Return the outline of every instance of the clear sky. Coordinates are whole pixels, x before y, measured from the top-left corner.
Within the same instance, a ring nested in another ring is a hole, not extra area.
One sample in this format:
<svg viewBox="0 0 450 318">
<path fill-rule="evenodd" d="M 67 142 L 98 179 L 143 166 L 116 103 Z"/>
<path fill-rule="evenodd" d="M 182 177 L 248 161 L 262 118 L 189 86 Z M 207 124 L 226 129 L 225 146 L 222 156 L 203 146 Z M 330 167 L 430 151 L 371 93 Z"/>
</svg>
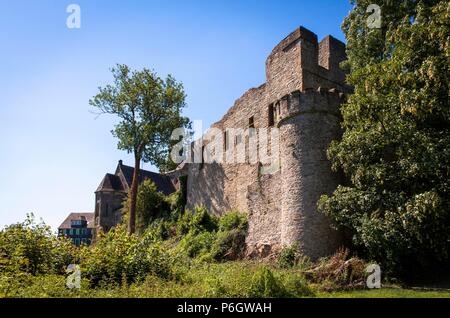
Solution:
<svg viewBox="0 0 450 318">
<path fill-rule="evenodd" d="M 188 106 L 184 114 L 195 120 L 203 120 L 204 129 L 219 119 L 247 89 L 258 86 L 265 81 L 265 60 L 275 45 L 297 27 L 303 25 L 318 34 L 319 40 L 328 34 L 344 40 L 340 25 L 351 8 L 348 0 L 208 0 L 159 1 L 141 0 L 122 1 L 106 0 L 0 0 L 0 227 L 23 220 L 27 212 L 33 212 L 55 230 L 69 212 L 91 212 L 94 208 L 94 192 L 106 172 L 114 172 L 118 159 L 123 159 L 125 164 L 133 165 L 132 156 L 116 149 L 116 142 L 110 132 L 115 121 L 112 117 L 95 117 L 87 101 L 97 92 L 97 88 L 111 82 L 110 68 L 117 63 L 123 63 L 135 68 L 148 67 L 163 76 L 169 73 L 184 83 Z M 81 29 L 68 29 L 66 8 L 73 2 L 81 7 Z M 145 169 L 155 170 L 148 164 L 144 164 Z"/>
</svg>

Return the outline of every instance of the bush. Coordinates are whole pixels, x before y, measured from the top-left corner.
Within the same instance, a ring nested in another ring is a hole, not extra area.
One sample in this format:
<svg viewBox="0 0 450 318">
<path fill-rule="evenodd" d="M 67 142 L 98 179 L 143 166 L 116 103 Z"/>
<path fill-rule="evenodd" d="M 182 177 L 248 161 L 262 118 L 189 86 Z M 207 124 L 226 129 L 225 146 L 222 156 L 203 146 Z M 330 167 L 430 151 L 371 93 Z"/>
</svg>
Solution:
<svg viewBox="0 0 450 318">
<path fill-rule="evenodd" d="M 171 267 L 169 257 L 158 244 L 154 244 L 149 240 L 140 239 L 137 235 L 127 235 L 125 227 L 120 226 L 113 229 L 105 235 L 100 236 L 95 244 L 91 247 L 90 251 L 82 263 L 82 271 L 95 287 L 101 283 L 121 284 L 125 281 L 128 283 L 143 280 L 149 273 L 165 279 L 171 277 Z"/>
<path fill-rule="evenodd" d="M 77 251 L 71 243 L 65 238 L 56 238 L 52 234 L 49 226 L 42 222 L 36 224 L 33 214 L 29 214 L 24 222 L 11 225 L 0 231 L 0 254 L 1 258 L 0 267 L 0 272 L 15 272 L 19 271 L 35 275 L 39 274 L 60 273 L 64 272 L 65 268 L 75 260 L 77 256 Z"/>
<path fill-rule="evenodd" d="M 179 244 L 179 248 L 185 252 L 189 257 L 193 257 L 202 256 L 208 254 L 213 244 L 216 237 L 215 233 L 205 231 L 198 233 L 192 231 L 185 235 L 182 239 Z"/>
<path fill-rule="evenodd" d="M 249 297 L 254 298 L 276 298 L 285 297 L 286 293 L 280 281 L 276 279 L 271 270 L 266 267 L 262 267 L 261 269 L 256 272 L 252 280 L 250 288 Z"/>
<path fill-rule="evenodd" d="M 245 240 L 247 233 L 248 226 L 247 215 L 234 211 L 226 214 L 219 219 L 219 230 L 216 236 L 216 239 L 212 247 L 210 255 L 212 259 L 219 261 L 222 260 L 235 260 L 242 257 L 245 252 Z"/>
<path fill-rule="evenodd" d="M 204 231 L 211 232 L 218 230 L 218 218 L 210 213 L 203 207 L 197 207 L 193 212 L 189 211 L 185 211 L 178 221 L 177 224 L 177 235 L 184 235 L 190 233 L 199 233 Z"/>
<path fill-rule="evenodd" d="M 158 191 L 156 186 L 153 181 L 148 179 L 139 185 L 136 206 L 136 232 L 141 235 L 149 225 L 155 220 L 161 218 L 168 217 L 170 213 L 170 202 L 164 194 Z M 125 205 L 125 210 L 128 211 L 129 203 L 129 198 Z"/>
<path fill-rule="evenodd" d="M 232 211 L 228 213 L 219 218 L 219 231 L 227 231 L 234 230 L 234 229 L 246 231 L 248 227 L 247 215 L 240 213 L 236 211 Z"/>
<path fill-rule="evenodd" d="M 215 241 L 211 249 L 211 258 L 217 261 L 226 260 L 235 260 L 240 258 L 244 255 L 245 249 L 245 240 L 247 232 L 243 230 L 236 229 L 232 229 L 232 230 L 220 232 L 217 233 Z"/>
<path fill-rule="evenodd" d="M 264 266 L 256 271 L 252 279 L 249 294 L 248 296 L 252 298 L 283 298 L 313 296 L 314 294 L 308 286 L 303 277 L 297 273 L 289 273 L 277 275 L 272 272 L 268 267 Z"/>
<path fill-rule="evenodd" d="M 245 239 L 247 232 L 247 219 L 245 215 L 235 212 L 231 212 L 219 218 L 211 214 L 205 208 L 197 208 L 194 213 L 186 212 L 177 223 L 177 233 L 181 236 L 179 247 L 182 250 L 190 257 L 197 257 L 206 261 L 233 260 L 243 256 L 245 249 Z"/>
<path fill-rule="evenodd" d="M 284 247 L 281 251 L 278 258 L 278 265 L 282 268 L 291 268 L 296 265 L 296 263 L 298 256 L 298 251 L 296 246 L 293 246 L 289 247 Z"/>
</svg>

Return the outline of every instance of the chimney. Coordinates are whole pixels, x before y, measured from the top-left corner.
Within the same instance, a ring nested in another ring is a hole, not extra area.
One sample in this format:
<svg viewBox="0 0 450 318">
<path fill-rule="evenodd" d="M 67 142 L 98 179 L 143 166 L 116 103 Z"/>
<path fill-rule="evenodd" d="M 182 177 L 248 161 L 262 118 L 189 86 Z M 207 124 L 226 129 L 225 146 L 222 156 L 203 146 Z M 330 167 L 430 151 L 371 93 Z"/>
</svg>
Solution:
<svg viewBox="0 0 450 318">
<path fill-rule="evenodd" d="M 119 159 L 118 164 L 120 167 L 123 165 L 123 161 L 121 160 L 120 161 Z"/>
</svg>

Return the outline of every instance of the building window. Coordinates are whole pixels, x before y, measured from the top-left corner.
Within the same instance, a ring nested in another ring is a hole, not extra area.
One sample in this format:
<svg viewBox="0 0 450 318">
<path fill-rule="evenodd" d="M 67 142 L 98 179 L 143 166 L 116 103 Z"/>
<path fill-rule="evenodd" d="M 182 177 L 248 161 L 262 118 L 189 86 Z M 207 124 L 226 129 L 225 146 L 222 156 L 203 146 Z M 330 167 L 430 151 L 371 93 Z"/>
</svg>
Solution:
<svg viewBox="0 0 450 318">
<path fill-rule="evenodd" d="M 223 139 L 224 145 L 224 151 L 227 151 L 228 149 L 228 132 L 226 129 L 223 133 L 223 137 L 224 141 Z"/>
<path fill-rule="evenodd" d="M 255 133 L 255 127 L 254 120 L 254 116 L 251 116 L 249 119 L 249 136 L 252 137 Z"/>
<path fill-rule="evenodd" d="M 270 127 L 274 126 L 274 105 L 272 104 L 270 104 L 268 108 L 268 126 Z"/>
<path fill-rule="evenodd" d="M 249 119 L 249 128 L 255 128 L 254 121 L 254 116 L 251 116 Z"/>
<path fill-rule="evenodd" d="M 205 160 L 204 156 L 205 146 L 202 146 L 201 151 L 201 158 L 200 169 L 203 169 L 204 165 L 204 160 Z"/>
</svg>

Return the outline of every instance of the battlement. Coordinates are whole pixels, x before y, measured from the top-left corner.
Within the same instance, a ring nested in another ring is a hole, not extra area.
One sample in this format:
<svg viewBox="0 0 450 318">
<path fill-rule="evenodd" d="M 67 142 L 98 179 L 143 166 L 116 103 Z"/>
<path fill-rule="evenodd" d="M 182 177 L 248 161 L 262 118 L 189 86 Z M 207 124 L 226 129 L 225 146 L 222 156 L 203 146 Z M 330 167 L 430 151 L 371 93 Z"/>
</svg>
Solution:
<svg viewBox="0 0 450 318">
<path fill-rule="evenodd" d="M 300 26 L 281 41 L 272 51 L 272 52 L 268 58 L 269 59 L 275 54 L 279 52 L 285 52 L 289 50 L 291 46 L 295 45 L 302 39 L 311 43 L 316 44 L 318 43 L 317 36 L 315 33 L 307 29 L 302 26 Z"/>
<path fill-rule="evenodd" d="M 278 86 L 277 82 L 290 83 L 289 89 L 292 91 L 296 89 L 303 91 L 310 88 L 316 88 L 320 87 L 331 88 L 337 88 L 343 91 L 348 91 L 348 87 L 345 84 L 345 72 L 339 67 L 340 63 L 346 59 L 345 44 L 330 35 L 318 42 L 317 35 L 304 27 L 300 26 L 280 42 L 273 50 L 267 59 L 266 64 L 266 72 L 267 84 L 274 86 Z"/>
</svg>

